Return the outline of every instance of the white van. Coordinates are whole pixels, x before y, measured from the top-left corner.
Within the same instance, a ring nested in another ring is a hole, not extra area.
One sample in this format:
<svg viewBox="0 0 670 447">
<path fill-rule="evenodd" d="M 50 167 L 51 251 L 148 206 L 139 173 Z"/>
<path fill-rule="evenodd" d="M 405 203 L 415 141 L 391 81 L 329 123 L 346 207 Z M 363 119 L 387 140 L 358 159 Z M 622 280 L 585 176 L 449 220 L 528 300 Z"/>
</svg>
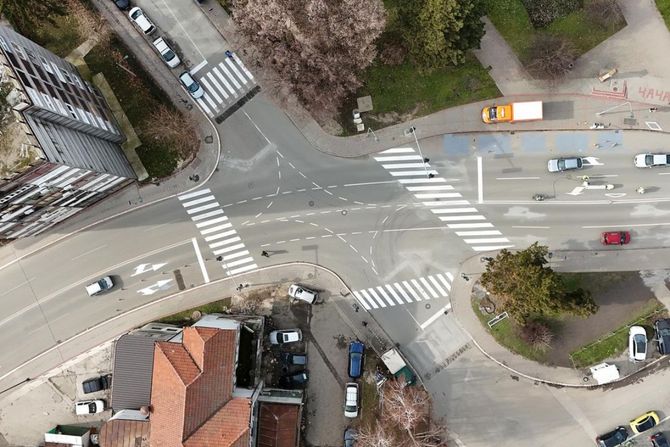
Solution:
<svg viewBox="0 0 670 447">
<path fill-rule="evenodd" d="M 93 283 L 90 284 L 85 287 L 87 292 L 89 296 L 94 296 L 109 290 L 113 288 L 114 284 L 112 279 L 110 276 L 106 276 Z"/>
</svg>

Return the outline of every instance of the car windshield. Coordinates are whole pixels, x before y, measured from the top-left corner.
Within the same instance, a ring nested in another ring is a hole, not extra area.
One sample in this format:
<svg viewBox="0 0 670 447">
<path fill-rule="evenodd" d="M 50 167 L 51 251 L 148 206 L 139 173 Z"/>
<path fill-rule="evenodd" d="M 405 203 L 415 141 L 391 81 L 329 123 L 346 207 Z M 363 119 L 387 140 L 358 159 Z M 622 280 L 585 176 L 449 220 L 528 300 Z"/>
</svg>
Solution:
<svg viewBox="0 0 670 447">
<path fill-rule="evenodd" d="M 566 166 L 566 163 L 564 159 L 559 159 L 557 163 L 558 169 L 561 170 L 565 170 Z"/>
<path fill-rule="evenodd" d="M 495 120 L 497 116 L 497 107 L 490 107 L 489 110 L 489 119 L 491 120 Z"/>
<path fill-rule="evenodd" d="M 175 53 L 172 51 L 171 50 L 167 50 L 163 55 L 164 59 L 168 61 L 173 59 L 175 57 Z"/>
<path fill-rule="evenodd" d="M 647 430 L 655 426 L 655 422 L 651 417 L 647 417 L 637 425 L 638 431 L 642 432 Z"/>
<path fill-rule="evenodd" d="M 635 338 L 636 351 L 639 353 L 644 354 L 646 350 L 646 342 L 645 338 L 641 335 L 636 335 Z"/>
<path fill-rule="evenodd" d="M 135 20 L 140 16 L 142 15 L 142 12 L 138 10 L 137 10 L 132 13 L 131 18 Z"/>
<path fill-rule="evenodd" d="M 197 91 L 199 87 L 199 85 L 193 81 L 188 87 L 188 90 L 193 93 Z"/>
<path fill-rule="evenodd" d="M 354 405 L 346 405 L 345 408 L 347 411 L 348 412 L 352 412 L 356 411 L 356 406 Z"/>
<path fill-rule="evenodd" d="M 653 155 L 649 154 L 645 156 L 645 164 L 648 165 L 648 166 L 653 164 Z"/>
</svg>

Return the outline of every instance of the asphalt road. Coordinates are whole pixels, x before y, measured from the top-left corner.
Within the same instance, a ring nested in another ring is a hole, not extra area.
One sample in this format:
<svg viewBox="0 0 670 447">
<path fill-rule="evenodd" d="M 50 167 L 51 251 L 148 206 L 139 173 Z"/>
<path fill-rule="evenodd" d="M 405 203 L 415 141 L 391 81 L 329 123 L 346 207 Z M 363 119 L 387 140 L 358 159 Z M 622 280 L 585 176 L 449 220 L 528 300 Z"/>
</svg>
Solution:
<svg viewBox="0 0 670 447">
<path fill-rule="evenodd" d="M 605 393 L 554 389 L 515 379 L 483 357 L 473 346 L 452 315 L 442 316 L 449 307 L 449 288 L 463 260 L 502 247 L 523 247 L 537 240 L 555 249 L 587 250 L 602 249 L 597 239 L 601 230 L 631 229 L 634 241 L 622 250 L 667 246 L 670 242 L 670 191 L 664 184 L 667 170 L 633 168 L 632 157 L 637 152 L 664 148 L 658 134 L 605 131 L 562 133 L 555 132 L 457 136 L 422 139 L 418 128 L 419 147 L 410 139 L 394 151 L 358 159 L 333 158 L 315 151 L 280 110 L 260 94 L 218 126 L 224 145 L 223 157 L 212 180 L 192 197 L 165 201 L 99 225 L 1 270 L 0 344 L 14 348 L 0 352 L 0 385 L 4 376 L 37 354 L 84 329 L 141 304 L 225 276 L 236 270 L 296 260 L 316 262 L 337 271 L 356 292 L 356 304 L 369 310 L 414 363 L 436 398 L 436 414 L 444 416 L 454 437 L 465 446 L 586 445 L 598 434 L 652 407 L 669 412 L 665 372 L 650 377 L 640 384 Z M 175 45 L 191 67 L 216 65 L 225 59 L 225 44 L 192 2 L 142 0 L 138 2 Z M 555 174 L 546 172 L 547 159 L 562 156 L 585 156 L 584 170 Z M 84 285 L 110 273 L 118 284 L 113 292 L 93 298 L 86 296 Z M 615 189 L 580 189 L 585 174 L 593 185 L 613 184 Z M 549 196 L 543 203 L 531 200 L 536 192 Z M 670 261 L 658 259 L 659 268 L 667 268 Z M 638 186 L 645 186 L 647 194 L 636 194 Z"/>
</svg>

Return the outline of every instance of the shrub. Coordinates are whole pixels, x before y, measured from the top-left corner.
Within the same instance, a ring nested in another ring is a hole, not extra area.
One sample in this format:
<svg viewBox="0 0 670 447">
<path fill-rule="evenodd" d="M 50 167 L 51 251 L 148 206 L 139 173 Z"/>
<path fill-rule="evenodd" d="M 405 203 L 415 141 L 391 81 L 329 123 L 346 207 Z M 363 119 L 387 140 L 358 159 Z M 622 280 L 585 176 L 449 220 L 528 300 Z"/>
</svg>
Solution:
<svg viewBox="0 0 670 447">
<path fill-rule="evenodd" d="M 584 9 L 588 18 L 593 22 L 604 28 L 618 27 L 624 24 L 625 19 L 616 1 L 617 0 L 590 0 L 585 5 Z"/>
<path fill-rule="evenodd" d="M 541 351 L 544 351 L 548 349 L 553 338 L 553 334 L 547 325 L 539 321 L 532 320 L 525 323 L 525 325 L 521 327 L 519 336 L 534 349 Z"/>
<path fill-rule="evenodd" d="M 558 18 L 563 17 L 581 8 L 582 4 L 581 0 L 523 0 L 523 3 L 528 13 L 530 20 L 534 27 L 539 28 L 545 27 Z"/>
<path fill-rule="evenodd" d="M 569 72 L 577 56 L 577 51 L 573 44 L 565 38 L 558 36 L 547 34 L 537 34 L 531 43 L 528 53 L 528 59 L 527 68 L 530 73 L 539 78 L 548 79 L 555 79 L 563 76 Z"/>
</svg>

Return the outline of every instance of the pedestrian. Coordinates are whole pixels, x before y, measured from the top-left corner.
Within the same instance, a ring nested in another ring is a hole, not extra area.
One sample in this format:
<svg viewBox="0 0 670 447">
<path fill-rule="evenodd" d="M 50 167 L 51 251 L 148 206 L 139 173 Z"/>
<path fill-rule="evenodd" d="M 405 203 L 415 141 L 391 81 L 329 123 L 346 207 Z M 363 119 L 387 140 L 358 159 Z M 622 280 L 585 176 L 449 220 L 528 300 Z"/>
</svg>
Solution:
<svg viewBox="0 0 670 447">
<path fill-rule="evenodd" d="M 226 49 L 225 54 L 227 57 L 232 59 L 233 58 L 233 54 L 232 51 L 228 50 L 227 51 Z"/>
<path fill-rule="evenodd" d="M 649 113 L 650 112 L 652 113 L 657 111 L 659 109 L 656 107 L 650 107 L 649 109 Z"/>
<path fill-rule="evenodd" d="M 424 163 L 427 163 L 431 160 L 427 157 L 424 157 L 423 160 Z"/>
<path fill-rule="evenodd" d="M 362 321 L 362 325 L 365 327 L 369 326 L 368 325 L 368 322 L 366 321 Z"/>
<path fill-rule="evenodd" d="M 216 257 L 216 260 L 220 262 L 221 261 L 223 260 L 223 257 L 219 255 L 219 256 Z"/>
<path fill-rule="evenodd" d="M 268 257 L 268 259 L 270 255 L 269 254 L 267 251 L 263 250 L 261 254 L 261 256 L 266 257 Z"/>
<path fill-rule="evenodd" d="M 432 173 L 429 173 L 428 176 L 429 179 L 431 179 L 435 177 L 436 176 Z"/>
</svg>

